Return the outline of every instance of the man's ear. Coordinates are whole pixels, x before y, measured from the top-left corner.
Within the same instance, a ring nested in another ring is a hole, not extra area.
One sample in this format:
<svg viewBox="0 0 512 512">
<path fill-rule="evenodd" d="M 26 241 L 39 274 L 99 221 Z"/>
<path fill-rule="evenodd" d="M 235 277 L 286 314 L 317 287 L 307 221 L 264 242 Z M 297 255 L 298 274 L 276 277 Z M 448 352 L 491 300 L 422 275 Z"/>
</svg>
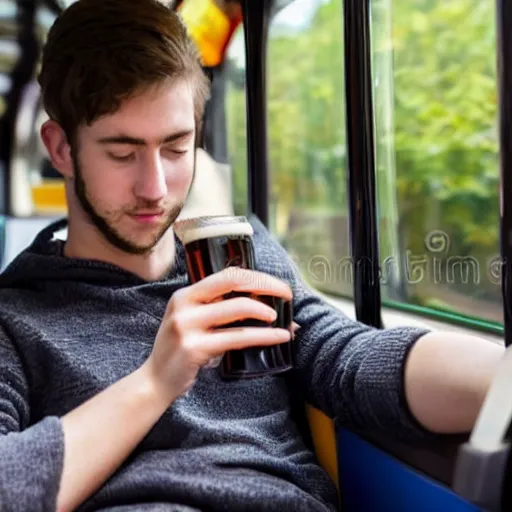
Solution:
<svg viewBox="0 0 512 512">
<path fill-rule="evenodd" d="M 48 120 L 42 125 L 40 133 L 43 142 L 46 148 L 53 167 L 65 178 L 74 178 L 74 170 L 73 161 L 71 153 L 71 147 L 61 126 L 55 120 Z"/>
</svg>

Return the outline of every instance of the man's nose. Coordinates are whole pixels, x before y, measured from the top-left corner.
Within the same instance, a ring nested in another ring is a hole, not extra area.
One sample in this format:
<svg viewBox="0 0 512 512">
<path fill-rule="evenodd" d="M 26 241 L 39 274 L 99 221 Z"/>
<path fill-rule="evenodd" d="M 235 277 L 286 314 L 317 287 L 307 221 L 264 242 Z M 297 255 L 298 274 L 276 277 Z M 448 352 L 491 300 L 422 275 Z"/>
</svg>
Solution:
<svg viewBox="0 0 512 512">
<path fill-rule="evenodd" d="M 159 154 L 151 154 L 146 156 L 141 163 L 137 180 L 134 192 L 137 197 L 150 201 L 159 201 L 167 195 L 167 188 L 165 170 Z"/>
</svg>

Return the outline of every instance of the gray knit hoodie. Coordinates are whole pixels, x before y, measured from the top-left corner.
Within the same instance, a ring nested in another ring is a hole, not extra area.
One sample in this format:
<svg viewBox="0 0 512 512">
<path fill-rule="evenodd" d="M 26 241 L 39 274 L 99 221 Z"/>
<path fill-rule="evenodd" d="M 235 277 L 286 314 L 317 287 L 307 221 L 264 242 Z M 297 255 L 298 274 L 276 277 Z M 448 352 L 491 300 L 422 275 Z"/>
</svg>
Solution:
<svg viewBox="0 0 512 512">
<path fill-rule="evenodd" d="M 312 293 L 301 281 L 284 250 L 269 235 L 260 222 L 252 218 L 257 268 L 288 281 L 294 289 L 294 319 L 302 326 L 296 338 L 297 368 L 279 376 L 236 381 L 221 381 L 216 369 L 203 369 L 191 391 L 174 402 L 124 464 L 79 510 L 225 511 L 308 512 L 336 510 L 336 490 L 317 462 L 304 427 L 303 404 L 307 401 L 346 427 L 378 429 L 404 438 L 425 435 L 408 412 L 403 393 L 403 363 L 409 349 L 425 331 L 409 328 L 378 330 L 352 321 Z M 159 282 L 148 282 L 113 265 L 95 261 L 70 259 L 62 256 L 62 242 L 53 239 L 53 233 L 64 226 L 64 220 L 42 231 L 31 246 L 16 259 L 0 277 L 0 510 L 21 512 L 54 511 L 63 462 L 63 432 L 59 418 L 105 388 L 137 369 L 149 355 L 167 302 L 175 290 L 188 284 L 182 245 L 177 241 L 177 259 L 169 276 Z"/>
</svg>

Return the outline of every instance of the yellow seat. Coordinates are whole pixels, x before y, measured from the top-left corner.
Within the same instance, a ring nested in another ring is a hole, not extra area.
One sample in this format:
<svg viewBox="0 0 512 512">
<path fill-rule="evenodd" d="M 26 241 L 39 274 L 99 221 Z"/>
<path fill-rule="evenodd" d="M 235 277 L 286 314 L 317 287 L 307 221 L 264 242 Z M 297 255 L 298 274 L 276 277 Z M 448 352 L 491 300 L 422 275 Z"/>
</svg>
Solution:
<svg viewBox="0 0 512 512">
<path fill-rule="evenodd" d="M 316 455 L 321 465 L 328 474 L 335 484 L 339 493 L 339 482 L 337 453 L 336 434 L 334 421 L 319 410 L 306 403 L 306 411 L 311 432 Z"/>
</svg>

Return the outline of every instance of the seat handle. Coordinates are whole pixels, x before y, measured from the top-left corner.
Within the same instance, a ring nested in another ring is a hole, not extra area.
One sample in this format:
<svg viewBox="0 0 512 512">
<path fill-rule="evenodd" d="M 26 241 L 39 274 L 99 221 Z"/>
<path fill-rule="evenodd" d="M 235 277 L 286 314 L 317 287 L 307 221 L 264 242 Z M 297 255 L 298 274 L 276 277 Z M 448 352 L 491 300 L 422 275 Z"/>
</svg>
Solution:
<svg viewBox="0 0 512 512">
<path fill-rule="evenodd" d="M 505 352 L 485 399 L 468 442 L 460 447 L 455 469 L 453 484 L 453 489 L 465 499 L 486 510 L 493 512 L 501 511 L 503 492 L 503 485 L 507 468 L 510 451 L 510 444 L 506 438 L 512 418 L 512 345 Z"/>
</svg>

